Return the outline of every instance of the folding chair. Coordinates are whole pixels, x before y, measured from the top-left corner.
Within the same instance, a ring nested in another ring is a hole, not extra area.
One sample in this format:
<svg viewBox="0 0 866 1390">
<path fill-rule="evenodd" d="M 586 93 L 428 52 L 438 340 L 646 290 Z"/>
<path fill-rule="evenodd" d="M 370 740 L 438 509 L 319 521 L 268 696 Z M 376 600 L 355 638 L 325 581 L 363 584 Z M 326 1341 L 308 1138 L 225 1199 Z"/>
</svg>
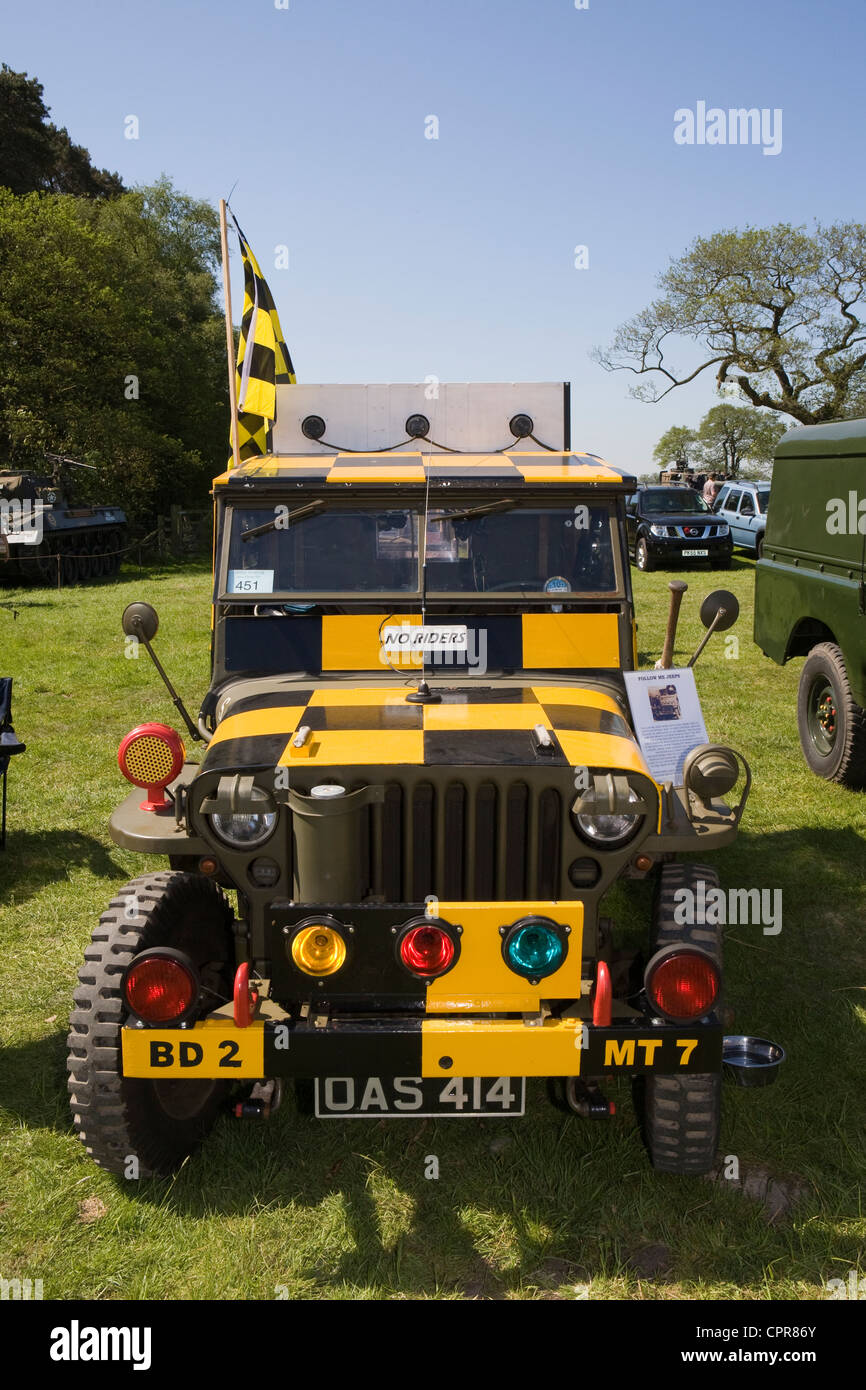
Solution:
<svg viewBox="0 0 866 1390">
<path fill-rule="evenodd" d="M 26 745 L 19 741 L 12 727 L 11 719 L 12 677 L 0 678 L 0 777 L 2 777 L 2 817 L 0 817 L 0 849 L 5 848 L 6 836 L 7 787 L 7 775 L 9 763 L 12 756 L 25 751 Z"/>
</svg>

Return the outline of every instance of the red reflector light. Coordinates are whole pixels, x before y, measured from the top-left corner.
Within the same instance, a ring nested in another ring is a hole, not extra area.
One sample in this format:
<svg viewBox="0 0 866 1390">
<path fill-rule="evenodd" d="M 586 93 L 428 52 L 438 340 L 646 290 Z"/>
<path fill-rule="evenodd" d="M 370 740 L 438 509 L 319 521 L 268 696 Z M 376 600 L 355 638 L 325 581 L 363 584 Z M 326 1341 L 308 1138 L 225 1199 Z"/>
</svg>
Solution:
<svg viewBox="0 0 866 1390">
<path fill-rule="evenodd" d="M 124 992 L 129 1008 L 143 1021 L 151 1023 L 168 1023 L 180 1020 L 191 1009 L 198 995 L 198 983 L 192 971 L 177 958 L 152 955 L 133 962 L 124 979 Z"/>
<path fill-rule="evenodd" d="M 719 993 L 720 975 L 715 963 L 707 956 L 696 951 L 675 949 L 661 953 L 648 964 L 646 978 L 646 987 L 650 1000 L 658 1012 L 676 1021 L 696 1019 L 708 1013 L 716 1002 Z"/>
<path fill-rule="evenodd" d="M 450 935 L 440 927 L 432 924 L 421 924 L 410 928 L 400 939 L 399 951 L 402 962 L 412 973 L 426 977 L 433 977 L 442 973 L 450 967 L 455 957 L 455 945 Z"/>
</svg>

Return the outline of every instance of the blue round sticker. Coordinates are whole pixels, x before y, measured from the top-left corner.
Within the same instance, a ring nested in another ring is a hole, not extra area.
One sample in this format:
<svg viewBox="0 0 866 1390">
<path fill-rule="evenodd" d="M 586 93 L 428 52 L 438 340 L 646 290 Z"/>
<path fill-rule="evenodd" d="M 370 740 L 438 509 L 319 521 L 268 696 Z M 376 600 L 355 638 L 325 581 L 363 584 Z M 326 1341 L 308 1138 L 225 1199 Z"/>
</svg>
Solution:
<svg viewBox="0 0 866 1390">
<path fill-rule="evenodd" d="M 551 593 L 562 593 L 570 591 L 570 586 L 566 578 L 559 576 L 553 576 L 546 581 L 544 585 L 544 592 Z"/>
</svg>

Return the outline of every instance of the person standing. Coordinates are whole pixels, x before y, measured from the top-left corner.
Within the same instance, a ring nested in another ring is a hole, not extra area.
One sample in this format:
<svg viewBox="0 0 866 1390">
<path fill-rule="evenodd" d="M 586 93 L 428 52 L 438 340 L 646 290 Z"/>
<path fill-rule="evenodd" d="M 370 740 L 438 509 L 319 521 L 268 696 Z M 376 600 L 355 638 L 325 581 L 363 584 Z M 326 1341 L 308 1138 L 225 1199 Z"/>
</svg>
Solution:
<svg viewBox="0 0 866 1390">
<path fill-rule="evenodd" d="M 720 485 L 716 478 L 716 474 L 709 474 L 705 482 L 702 492 L 703 500 L 712 508 L 713 505 L 720 489 Z"/>
</svg>

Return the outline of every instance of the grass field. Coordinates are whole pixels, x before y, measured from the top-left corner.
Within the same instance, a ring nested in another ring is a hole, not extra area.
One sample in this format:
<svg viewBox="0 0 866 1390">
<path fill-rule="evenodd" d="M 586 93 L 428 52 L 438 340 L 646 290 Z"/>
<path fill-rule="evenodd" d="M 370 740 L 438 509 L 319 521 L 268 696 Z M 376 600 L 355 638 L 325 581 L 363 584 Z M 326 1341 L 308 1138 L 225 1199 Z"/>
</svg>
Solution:
<svg viewBox="0 0 866 1390">
<path fill-rule="evenodd" d="M 317 1121 L 298 1114 L 291 1093 L 273 1122 L 257 1127 L 226 1119 L 172 1181 L 123 1182 L 95 1168 L 71 1130 L 65 1083 L 65 1038 L 74 980 L 93 925 L 122 882 L 152 866 L 111 844 L 108 815 L 127 789 L 115 765 L 119 738 L 134 724 L 151 718 L 174 723 L 175 710 L 147 659 L 126 660 L 119 614 L 132 597 L 148 598 L 160 611 L 159 653 L 177 687 L 196 710 L 208 678 L 208 575 L 203 568 L 151 571 L 72 590 L 0 591 L 19 614 L 0 610 L 0 673 L 15 676 L 15 728 L 29 747 L 9 771 L 9 844 L 0 858 L 0 970 L 2 974 L 2 1193 L 0 1197 L 0 1277 L 42 1278 L 45 1298 L 393 1299 L 398 1298 L 814 1299 L 826 1297 L 826 1280 L 866 1272 L 866 1216 L 863 1209 L 866 1029 L 866 797 L 816 779 L 804 766 L 796 734 L 796 669 L 772 666 L 751 642 L 754 565 L 739 558 L 729 575 L 689 574 L 676 658 L 681 663 L 700 638 L 699 598 L 723 581 L 741 600 L 738 655 L 717 636 L 696 669 L 710 737 L 739 748 L 752 764 L 754 788 L 738 843 L 716 857 L 724 887 L 782 889 L 783 930 L 766 937 L 759 926 L 731 927 L 726 934 L 727 995 L 735 1010 L 735 1031 L 760 1033 L 784 1044 L 789 1057 L 776 1087 L 750 1092 L 726 1088 L 721 1155 L 735 1155 L 751 1190 L 772 1178 L 797 1201 L 775 1213 L 733 1181 L 654 1176 L 636 1129 L 627 1085 L 613 1089 L 618 1115 L 609 1122 L 585 1122 L 549 1107 L 541 1082 L 530 1083 L 528 1118 L 511 1121 Z M 670 574 L 636 575 L 641 663 L 651 664 L 661 648 Z M 605 905 L 625 936 L 642 930 L 649 899 L 648 885 L 619 885 Z M 439 1180 L 424 1178 L 429 1154 L 439 1158 Z"/>
</svg>

